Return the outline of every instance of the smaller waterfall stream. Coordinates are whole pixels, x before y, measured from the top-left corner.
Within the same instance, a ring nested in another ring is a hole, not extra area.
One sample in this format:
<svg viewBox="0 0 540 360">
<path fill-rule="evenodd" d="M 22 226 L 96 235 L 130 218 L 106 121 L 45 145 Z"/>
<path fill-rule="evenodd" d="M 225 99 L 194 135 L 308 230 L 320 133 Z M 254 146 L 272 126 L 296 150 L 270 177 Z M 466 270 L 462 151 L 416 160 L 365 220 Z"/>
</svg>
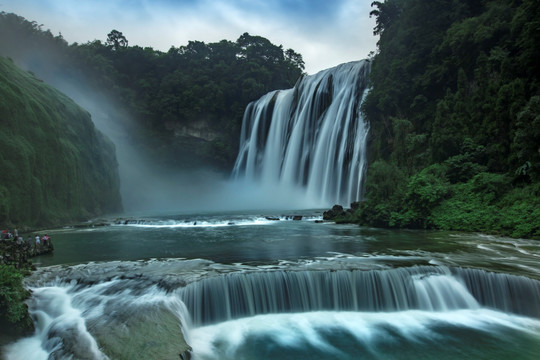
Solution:
<svg viewBox="0 0 540 360">
<path fill-rule="evenodd" d="M 492 273 L 481 270 L 424 266 L 416 266 L 410 268 L 364 271 L 268 271 L 257 273 L 235 273 L 212 277 L 188 285 L 179 292 L 192 317 L 193 325 L 189 332 L 189 340 L 193 350 L 194 359 L 310 359 L 314 358 L 337 359 L 433 359 L 482 358 L 505 359 L 512 353 L 519 358 L 532 359 L 540 353 L 538 338 L 540 327 L 540 282 L 523 277 Z"/>
<path fill-rule="evenodd" d="M 341 65 L 301 79 L 293 89 L 271 92 L 248 106 L 245 112 L 242 128 L 240 149 L 233 172 L 235 178 L 259 183 L 270 188 L 277 184 L 280 191 L 290 191 L 303 192 L 305 196 L 305 203 L 311 205 L 326 206 L 336 203 L 347 205 L 361 198 L 362 178 L 366 161 L 365 151 L 368 128 L 360 112 L 360 104 L 367 91 L 370 62 L 360 61 Z"/>
<path fill-rule="evenodd" d="M 314 311 L 343 311 L 392 312 L 412 310 L 435 311 L 449 311 L 461 309 L 478 309 L 483 306 L 508 312 L 540 318 L 540 282 L 523 277 L 491 273 L 479 270 L 425 266 L 416 267 L 366 271 L 353 270 L 325 271 L 270 271 L 250 273 L 235 273 L 212 277 L 190 284 L 180 290 L 180 296 L 190 313 L 193 324 L 198 326 L 250 316 L 265 314 L 309 312 Z"/>
<path fill-rule="evenodd" d="M 482 352 L 502 348 L 504 356 L 526 347 L 527 359 L 539 349 L 532 347 L 540 333 L 540 281 L 524 277 L 456 267 L 422 266 L 374 270 L 292 270 L 288 268 L 269 270 L 265 267 L 217 264 L 202 260 L 154 261 L 140 263 L 112 262 L 45 269 L 40 276 L 35 276 L 29 308 L 36 325 L 35 335 L 6 347 L 7 359 L 53 359 L 68 358 L 89 359 L 176 358 L 193 348 L 193 359 L 325 358 L 354 359 L 359 350 L 375 359 L 395 358 L 396 353 L 386 353 L 394 346 L 411 353 L 396 358 L 415 359 L 419 350 L 435 356 L 444 349 L 451 359 L 466 348 L 471 357 L 481 356 Z M 471 336 L 484 339 L 478 351 L 476 343 L 467 344 Z M 457 353 L 443 348 L 455 338 Z M 126 268 L 131 269 L 129 278 L 124 275 Z"/>
</svg>

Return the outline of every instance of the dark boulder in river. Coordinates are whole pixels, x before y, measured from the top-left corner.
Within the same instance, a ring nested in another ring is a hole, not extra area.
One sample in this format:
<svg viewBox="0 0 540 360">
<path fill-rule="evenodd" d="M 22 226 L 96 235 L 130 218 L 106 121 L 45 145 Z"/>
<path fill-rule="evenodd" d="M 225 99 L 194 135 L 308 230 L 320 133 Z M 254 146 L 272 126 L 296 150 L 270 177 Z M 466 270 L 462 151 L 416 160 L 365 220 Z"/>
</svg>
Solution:
<svg viewBox="0 0 540 360">
<path fill-rule="evenodd" d="M 323 213 L 323 219 L 326 220 L 333 220 L 337 217 L 346 215 L 346 213 L 344 209 L 341 205 L 335 205 L 331 208 L 333 209 L 328 210 Z"/>
</svg>

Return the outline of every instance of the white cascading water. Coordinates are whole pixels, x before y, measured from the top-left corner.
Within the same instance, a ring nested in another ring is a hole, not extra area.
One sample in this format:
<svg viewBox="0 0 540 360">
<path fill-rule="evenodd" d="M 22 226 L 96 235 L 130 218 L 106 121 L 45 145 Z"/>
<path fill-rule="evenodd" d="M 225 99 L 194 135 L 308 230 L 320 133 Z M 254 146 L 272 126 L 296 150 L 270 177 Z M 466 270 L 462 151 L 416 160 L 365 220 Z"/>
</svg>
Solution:
<svg viewBox="0 0 540 360">
<path fill-rule="evenodd" d="M 344 64 L 301 79 L 293 89 L 275 91 L 267 94 L 255 102 L 249 104 L 244 115 L 239 152 L 232 175 L 238 180 L 242 179 L 260 184 L 263 188 L 278 185 L 279 189 L 285 191 L 303 192 L 306 205 L 315 205 L 326 206 L 337 203 L 344 205 L 360 200 L 362 193 L 362 177 L 366 163 L 366 142 L 368 129 L 360 110 L 360 105 L 368 90 L 369 61 L 364 60 Z"/>
<path fill-rule="evenodd" d="M 314 261 L 308 265 L 299 262 L 299 268 L 290 263 L 270 266 L 226 265 L 204 260 L 169 259 L 131 262 L 119 261 L 42 268 L 28 280 L 32 293 L 28 305 L 36 327 L 35 334 L 2 348 L 6 359 L 93 359 L 187 359 L 186 351 L 193 347 L 191 359 L 278 359 L 323 358 L 356 359 L 359 351 L 365 351 L 374 359 L 397 358 L 384 353 L 389 348 L 412 352 L 404 359 L 417 359 L 418 350 L 435 357 L 458 343 L 457 352 L 448 358 L 484 358 L 490 343 L 529 352 L 519 359 L 536 359 L 540 329 L 540 281 L 521 276 L 493 273 L 478 269 L 419 266 L 365 270 L 317 270 Z M 463 356 L 460 351 L 473 349 L 482 338 L 479 352 Z M 295 349 L 302 350 L 287 357 L 282 354 Z M 274 355 L 265 355 L 264 351 L 277 351 Z M 342 341 L 352 348 L 341 347 Z"/>
<path fill-rule="evenodd" d="M 291 313 L 322 311 L 393 312 L 414 310 L 431 311 L 455 311 L 461 309 L 475 310 L 485 306 L 507 312 L 536 317 L 540 317 L 540 281 L 511 275 L 490 273 L 481 270 L 424 266 L 416 267 L 366 271 L 273 271 L 230 273 L 220 276 L 213 276 L 190 284 L 179 290 L 179 295 L 189 312 L 192 323 L 198 326 L 264 314 Z"/>
</svg>

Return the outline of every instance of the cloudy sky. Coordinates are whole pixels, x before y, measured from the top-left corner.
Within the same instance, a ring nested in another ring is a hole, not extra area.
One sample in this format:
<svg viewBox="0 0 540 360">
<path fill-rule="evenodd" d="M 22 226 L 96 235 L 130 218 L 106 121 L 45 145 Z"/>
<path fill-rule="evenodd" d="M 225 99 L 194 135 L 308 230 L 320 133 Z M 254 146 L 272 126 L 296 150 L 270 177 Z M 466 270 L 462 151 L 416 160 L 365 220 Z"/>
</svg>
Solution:
<svg viewBox="0 0 540 360">
<path fill-rule="evenodd" d="M 104 41 L 112 28 L 121 31 L 128 40 L 130 45 L 149 46 L 165 52 L 172 46 L 186 45 L 189 40 L 197 40 L 209 43 L 225 39 L 234 41 L 244 32 L 265 37 L 275 44 L 290 48 L 302 54 L 309 74 L 346 62 L 366 58 L 369 52 L 375 49 L 377 38 L 373 36 L 374 19 L 369 17 L 371 0 L 0 0 L 0 11 L 12 12 L 43 25 L 43 29 L 50 29 L 53 34 L 61 33 L 69 43 L 76 42 L 82 43 L 96 39 Z"/>
</svg>

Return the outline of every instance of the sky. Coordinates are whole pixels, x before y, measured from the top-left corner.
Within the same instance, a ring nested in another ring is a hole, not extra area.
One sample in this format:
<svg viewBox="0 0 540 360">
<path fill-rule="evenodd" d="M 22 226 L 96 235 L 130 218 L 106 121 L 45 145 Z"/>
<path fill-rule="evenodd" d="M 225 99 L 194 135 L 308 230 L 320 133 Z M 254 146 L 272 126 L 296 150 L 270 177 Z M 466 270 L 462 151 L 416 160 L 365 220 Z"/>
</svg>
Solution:
<svg viewBox="0 0 540 360">
<path fill-rule="evenodd" d="M 287 49 L 291 48 L 302 55 L 306 66 L 305 71 L 310 74 L 347 62 L 366 58 L 370 52 L 376 49 L 377 37 L 373 36 L 374 18 L 369 17 L 371 0 L 0 0 L 0 11 L 16 14 L 42 25 L 44 30 L 50 29 L 55 36 L 61 33 L 66 41 L 82 43 L 95 40 L 105 41 L 109 32 L 114 29 L 122 32 L 131 46 L 136 45 L 143 47 L 149 46 L 157 50 L 166 51 L 172 46 L 179 47 L 193 40 L 209 43 L 225 40 L 235 41 L 245 32 L 267 38 L 273 43 Z"/>
</svg>

